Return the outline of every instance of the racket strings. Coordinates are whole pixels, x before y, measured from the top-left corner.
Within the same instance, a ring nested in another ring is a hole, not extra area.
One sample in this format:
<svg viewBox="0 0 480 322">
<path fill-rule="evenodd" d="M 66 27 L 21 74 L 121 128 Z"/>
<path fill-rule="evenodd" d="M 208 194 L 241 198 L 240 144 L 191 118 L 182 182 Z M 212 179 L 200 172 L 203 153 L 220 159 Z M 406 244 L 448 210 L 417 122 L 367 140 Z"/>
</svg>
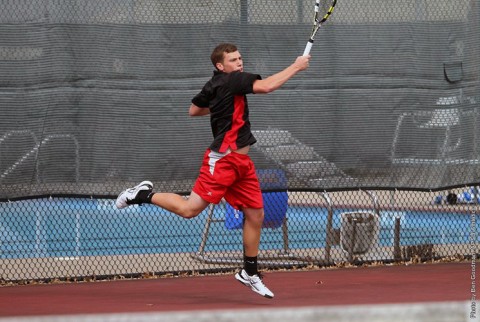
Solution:
<svg viewBox="0 0 480 322">
<path fill-rule="evenodd" d="M 314 20 L 316 24 L 321 24 L 326 21 L 333 12 L 334 9 L 336 4 L 337 0 L 333 0 L 328 8 L 328 10 L 323 16 L 322 14 L 320 11 L 320 10 L 315 12 L 315 18 Z M 326 9 L 327 5 L 325 2 L 324 3 L 323 7 Z M 325 11 L 326 10 L 322 11 L 325 12 Z"/>
</svg>

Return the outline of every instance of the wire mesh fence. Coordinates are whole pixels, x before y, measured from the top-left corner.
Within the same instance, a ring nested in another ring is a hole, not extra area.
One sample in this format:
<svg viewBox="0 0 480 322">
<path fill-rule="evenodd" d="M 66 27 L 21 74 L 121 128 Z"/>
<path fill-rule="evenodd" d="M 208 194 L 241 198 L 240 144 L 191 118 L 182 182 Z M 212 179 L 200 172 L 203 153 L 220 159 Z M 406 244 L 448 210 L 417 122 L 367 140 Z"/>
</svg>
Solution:
<svg viewBox="0 0 480 322">
<path fill-rule="evenodd" d="M 3 282 L 29 280 L 36 280 L 137 277 L 169 274 L 214 272 L 237 269 L 243 263 L 241 214 L 226 204 L 212 205 L 194 219 L 186 220 L 152 205 L 135 206 L 119 211 L 110 199 L 58 198 L 44 198 L 2 203 L 0 258 Z M 478 198 L 469 188 L 455 191 L 424 192 L 389 191 L 293 192 L 264 192 L 266 217 L 262 235 L 259 262 L 262 268 L 267 269 L 337 266 L 376 263 L 413 263 L 442 260 L 460 260 L 469 258 L 477 251 L 480 217 Z M 454 194 L 458 197 L 456 203 L 451 201 Z"/>
</svg>

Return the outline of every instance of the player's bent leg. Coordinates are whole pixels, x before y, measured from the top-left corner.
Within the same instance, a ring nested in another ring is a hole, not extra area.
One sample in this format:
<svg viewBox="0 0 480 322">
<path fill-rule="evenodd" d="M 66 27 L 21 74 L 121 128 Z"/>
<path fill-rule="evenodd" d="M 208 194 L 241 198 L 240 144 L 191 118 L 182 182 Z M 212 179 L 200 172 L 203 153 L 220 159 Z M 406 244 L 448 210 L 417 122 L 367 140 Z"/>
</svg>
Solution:
<svg viewBox="0 0 480 322">
<path fill-rule="evenodd" d="M 192 191 L 188 199 L 187 199 L 180 195 L 172 193 L 156 193 L 152 196 L 151 203 L 160 207 L 166 210 L 174 213 L 184 218 L 188 219 L 196 217 L 199 213 L 200 214 L 210 203 L 202 199 L 199 195 Z"/>
<path fill-rule="evenodd" d="M 187 199 L 180 195 L 172 193 L 153 193 L 153 184 L 149 181 L 144 181 L 134 187 L 129 188 L 120 193 L 116 200 L 115 204 L 118 209 L 122 209 L 134 204 L 139 204 L 150 203 L 165 209 L 187 219 L 195 217 L 203 211 L 210 203 L 202 199 L 199 195 L 194 192 L 193 191 L 188 199 Z"/>
</svg>

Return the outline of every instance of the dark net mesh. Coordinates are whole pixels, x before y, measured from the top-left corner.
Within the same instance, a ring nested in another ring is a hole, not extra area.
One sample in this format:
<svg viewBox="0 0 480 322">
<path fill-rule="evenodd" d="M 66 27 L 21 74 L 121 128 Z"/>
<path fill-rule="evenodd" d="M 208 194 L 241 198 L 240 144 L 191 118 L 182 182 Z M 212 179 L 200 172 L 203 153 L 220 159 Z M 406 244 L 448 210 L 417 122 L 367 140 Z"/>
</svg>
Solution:
<svg viewBox="0 0 480 322">
<path fill-rule="evenodd" d="M 207 118 L 188 118 L 190 100 L 210 77 L 213 69 L 209 60 L 212 48 L 220 42 L 236 42 L 245 61 L 245 70 L 269 76 L 283 69 L 302 53 L 310 32 L 314 0 L 202 0 L 198 1 L 114 0 L 3 0 L 0 12 L 0 257 L 6 281 L 16 279 L 215 269 L 229 267 L 241 247 L 241 229 L 228 229 L 223 225 L 203 226 L 217 217 L 234 216 L 223 203 L 189 222 L 148 205 L 118 212 L 111 201 L 120 191 L 143 180 L 153 181 L 156 190 L 188 193 L 196 178 L 203 153 L 212 138 Z M 273 94 L 249 96 L 252 126 L 258 142 L 250 153 L 259 171 L 272 171 L 285 177 L 282 185 L 262 185 L 265 194 L 288 190 L 288 216 L 277 210 L 275 227 L 266 227 L 262 243 L 264 258 L 278 266 L 355 261 L 431 258 L 469 254 L 469 242 L 478 240 L 476 214 L 480 176 L 480 77 L 480 5 L 478 0 L 341 0 L 314 42 L 310 67 Z M 284 210 L 285 199 L 266 198 Z"/>
</svg>

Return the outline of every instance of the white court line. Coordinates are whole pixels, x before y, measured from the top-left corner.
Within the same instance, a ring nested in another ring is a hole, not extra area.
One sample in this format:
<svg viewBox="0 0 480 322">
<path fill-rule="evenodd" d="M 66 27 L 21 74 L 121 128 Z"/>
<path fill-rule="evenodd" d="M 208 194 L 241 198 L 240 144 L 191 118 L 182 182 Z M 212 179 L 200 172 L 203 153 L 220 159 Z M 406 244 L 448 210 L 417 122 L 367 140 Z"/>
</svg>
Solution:
<svg viewBox="0 0 480 322">
<path fill-rule="evenodd" d="M 136 313 L 77 315 L 47 316 L 0 318 L 0 322 L 107 322 L 219 322 L 266 322 L 270 321 L 279 322 L 290 322 L 294 321 L 303 322 L 404 322 L 480 322 L 478 311 L 475 319 L 470 317 L 472 302 L 461 302 L 443 302 L 400 304 L 365 305 L 291 308 L 268 309 L 252 310 L 254 309 L 206 311 Z"/>
</svg>

